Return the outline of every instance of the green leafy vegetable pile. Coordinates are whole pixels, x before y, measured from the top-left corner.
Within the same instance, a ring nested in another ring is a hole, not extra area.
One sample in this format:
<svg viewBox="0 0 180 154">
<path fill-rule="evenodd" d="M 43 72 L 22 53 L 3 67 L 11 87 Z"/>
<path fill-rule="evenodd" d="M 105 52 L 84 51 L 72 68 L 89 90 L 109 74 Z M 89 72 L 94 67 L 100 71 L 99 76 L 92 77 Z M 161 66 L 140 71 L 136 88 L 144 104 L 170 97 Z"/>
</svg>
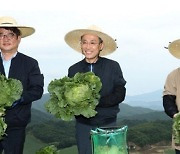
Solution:
<svg viewBox="0 0 180 154">
<path fill-rule="evenodd" d="M 60 153 L 59 149 L 58 151 L 55 145 L 51 145 L 44 147 L 40 149 L 35 153 L 37 154 L 60 154 Z"/>
<path fill-rule="evenodd" d="M 173 135 L 175 142 L 176 145 L 180 146 L 180 112 L 178 113 L 177 114 L 173 119 Z"/>
<path fill-rule="evenodd" d="M 45 103 L 45 107 L 47 111 L 56 116 L 56 117 L 66 121 L 69 121 L 73 119 L 75 115 L 82 115 L 87 118 L 95 116 L 97 112 L 96 113 L 95 108 L 99 101 L 100 95 L 99 91 L 100 92 L 102 85 L 102 84 L 99 77 L 97 76 L 92 72 L 89 72 L 85 73 L 76 73 L 74 77 L 71 78 L 66 76 L 60 79 L 56 79 L 50 82 L 48 86 L 48 90 L 50 94 L 50 98 L 48 102 Z"/>
<path fill-rule="evenodd" d="M 5 131 L 7 127 L 7 124 L 5 122 L 4 117 L 6 109 L 6 108 L 11 106 L 13 102 L 19 99 L 21 99 L 20 98 L 22 94 L 23 88 L 22 84 L 19 80 L 10 78 L 7 79 L 4 75 L 0 74 L 0 139 L 2 139 L 2 136 L 5 135 Z"/>
</svg>

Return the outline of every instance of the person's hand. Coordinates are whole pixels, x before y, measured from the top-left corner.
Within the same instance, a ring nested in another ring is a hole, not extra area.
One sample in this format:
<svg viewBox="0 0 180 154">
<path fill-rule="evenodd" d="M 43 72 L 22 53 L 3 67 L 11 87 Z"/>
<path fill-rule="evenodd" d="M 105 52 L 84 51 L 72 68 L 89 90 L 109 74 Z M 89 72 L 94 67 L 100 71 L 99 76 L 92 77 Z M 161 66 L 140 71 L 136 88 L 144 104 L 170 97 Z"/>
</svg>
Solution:
<svg viewBox="0 0 180 154">
<path fill-rule="evenodd" d="M 23 98 L 21 96 L 21 98 L 17 100 L 14 102 L 13 103 L 11 107 L 12 108 L 19 104 L 23 102 Z"/>
<path fill-rule="evenodd" d="M 180 112 L 175 114 L 174 113 L 173 118 L 175 118 L 179 113 L 180 115 Z"/>
</svg>

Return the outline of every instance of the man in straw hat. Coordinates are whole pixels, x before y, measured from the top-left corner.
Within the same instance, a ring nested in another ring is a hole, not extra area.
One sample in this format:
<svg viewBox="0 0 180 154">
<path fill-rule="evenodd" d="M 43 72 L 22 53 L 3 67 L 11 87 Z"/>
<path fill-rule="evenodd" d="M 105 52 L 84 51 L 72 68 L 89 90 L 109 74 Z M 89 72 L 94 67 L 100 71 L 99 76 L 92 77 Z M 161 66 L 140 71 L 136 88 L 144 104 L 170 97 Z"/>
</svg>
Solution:
<svg viewBox="0 0 180 154">
<path fill-rule="evenodd" d="M 21 81 L 23 86 L 23 92 L 21 98 L 13 103 L 11 107 L 6 109 L 5 120 L 7 125 L 6 134 L 0 142 L 0 152 L 4 151 L 5 154 L 23 154 L 23 148 L 25 140 L 25 129 L 27 125 L 30 121 L 31 109 L 31 105 L 33 101 L 40 99 L 43 93 L 44 79 L 43 75 L 41 74 L 40 69 L 36 60 L 28 56 L 23 54 L 18 51 L 18 47 L 22 38 L 26 37 L 34 33 L 34 28 L 18 25 L 14 18 L 8 17 L 0 17 L 0 73 L 4 75 L 8 78 L 12 78 L 17 79 Z"/>
<path fill-rule="evenodd" d="M 177 116 L 177 112 L 178 114 L 180 111 L 180 68 L 177 68 L 168 74 L 165 84 L 163 94 L 163 104 L 165 112 L 169 117 L 173 118 Z M 168 48 L 170 53 L 175 57 L 179 59 L 180 59 L 180 40 L 176 40 L 169 44 Z M 174 141 L 173 137 L 172 144 L 174 149 L 175 147 L 176 154 L 180 154 L 180 146 L 175 144 Z"/>
<path fill-rule="evenodd" d="M 97 114 L 91 118 L 87 118 L 83 116 L 76 116 L 76 137 L 79 154 L 91 154 L 92 150 L 90 138 L 90 130 L 99 127 L 116 126 L 116 121 L 117 115 L 119 111 L 119 105 L 125 98 L 126 89 L 125 86 L 126 82 L 123 77 L 122 71 L 118 62 L 102 57 L 111 53 L 115 51 L 117 47 L 115 40 L 95 26 L 92 26 L 86 29 L 79 29 L 71 31 L 65 35 L 65 39 L 66 43 L 72 48 L 77 51 L 83 54 L 85 57 L 84 59 L 71 66 L 68 71 L 68 77 L 72 77 L 78 72 L 84 73 L 90 71 L 94 72 L 101 80 L 102 84 L 102 88 L 100 93 L 101 97 L 99 103 L 96 108 Z"/>
</svg>

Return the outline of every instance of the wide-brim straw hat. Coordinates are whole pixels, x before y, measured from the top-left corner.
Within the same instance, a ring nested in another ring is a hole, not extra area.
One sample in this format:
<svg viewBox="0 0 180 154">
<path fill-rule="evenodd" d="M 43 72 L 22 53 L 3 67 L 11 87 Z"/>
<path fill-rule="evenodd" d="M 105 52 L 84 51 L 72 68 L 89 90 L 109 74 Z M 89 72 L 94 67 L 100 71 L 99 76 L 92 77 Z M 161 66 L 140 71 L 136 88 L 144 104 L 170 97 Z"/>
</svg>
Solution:
<svg viewBox="0 0 180 154">
<path fill-rule="evenodd" d="M 65 41 L 70 47 L 79 52 L 82 53 L 81 46 L 81 36 L 85 35 L 86 34 L 91 34 L 96 35 L 102 39 L 103 41 L 104 47 L 102 51 L 100 52 L 100 56 L 104 56 L 110 54 L 116 50 L 117 49 L 117 45 L 115 39 L 114 39 L 110 36 L 103 32 L 102 32 L 100 28 L 94 25 L 91 26 L 86 29 L 78 29 L 71 31 L 66 34 L 64 40 L 65 38 Z"/>
<path fill-rule="evenodd" d="M 177 40 L 176 40 L 170 43 L 168 47 L 169 52 L 175 57 L 179 59 L 180 59 L 180 39 L 179 39 Z"/>
<path fill-rule="evenodd" d="M 21 36 L 22 38 L 25 37 L 32 35 L 35 31 L 36 30 L 32 27 L 25 26 L 21 25 L 18 24 L 14 18 L 6 16 L 2 17 L 0 17 L 0 28 L 11 27 L 15 27 L 19 29 L 21 33 Z"/>
</svg>

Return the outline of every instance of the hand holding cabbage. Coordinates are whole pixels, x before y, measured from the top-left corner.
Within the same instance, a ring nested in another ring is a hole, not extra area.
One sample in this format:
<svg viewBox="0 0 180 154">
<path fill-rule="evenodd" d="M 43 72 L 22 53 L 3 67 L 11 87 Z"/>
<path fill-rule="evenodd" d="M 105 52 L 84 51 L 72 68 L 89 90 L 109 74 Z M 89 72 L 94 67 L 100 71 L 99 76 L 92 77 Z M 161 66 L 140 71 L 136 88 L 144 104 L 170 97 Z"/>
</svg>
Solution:
<svg viewBox="0 0 180 154">
<path fill-rule="evenodd" d="M 56 79 L 50 82 L 48 86 L 48 90 L 50 94 L 50 101 L 46 102 L 45 106 L 48 112 L 49 112 L 56 116 L 56 117 L 66 121 L 72 120 L 76 115 L 82 115 L 88 118 L 91 117 L 95 116 L 96 113 L 95 108 L 99 101 L 100 95 L 99 93 L 101 89 L 102 85 L 102 84 L 99 77 L 97 76 L 92 72 L 88 72 L 86 73 L 76 73 L 74 77 L 70 78 L 71 77 L 64 77 L 60 79 Z"/>
</svg>

